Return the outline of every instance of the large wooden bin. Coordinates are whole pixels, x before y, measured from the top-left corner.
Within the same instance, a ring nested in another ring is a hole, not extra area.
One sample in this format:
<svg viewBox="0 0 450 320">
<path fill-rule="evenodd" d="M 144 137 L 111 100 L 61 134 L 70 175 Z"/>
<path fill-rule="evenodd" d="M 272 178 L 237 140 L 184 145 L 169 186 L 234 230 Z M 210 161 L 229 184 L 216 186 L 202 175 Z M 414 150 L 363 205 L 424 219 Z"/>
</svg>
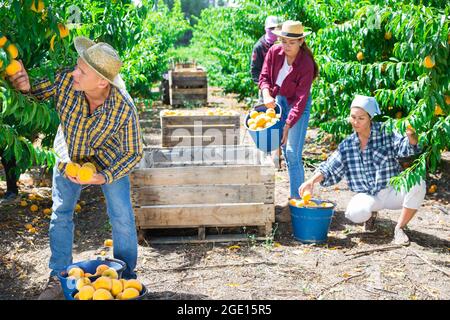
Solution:
<svg viewBox="0 0 450 320">
<path fill-rule="evenodd" d="M 205 147 L 146 148 L 143 159 L 131 174 L 132 196 L 138 232 L 141 239 L 146 229 L 198 228 L 198 236 L 189 239 L 169 238 L 166 243 L 178 242 L 230 241 L 230 236 L 208 236 L 205 231 L 208 227 L 258 227 L 259 236 L 271 235 L 274 218 L 274 167 L 261 152 L 252 146 L 209 146 Z"/>
<path fill-rule="evenodd" d="M 240 144 L 240 115 L 236 112 L 232 115 L 209 115 L 203 114 L 179 115 L 176 116 L 166 115 L 163 110 L 160 114 L 161 130 L 161 144 L 163 147 L 186 146 L 228 145 L 236 145 Z"/>
<path fill-rule="evenodd" d="M 175 106 L 182 106 L 187 104 L 202 105 L 207 105 L 207 99 L 208 90 L 207 85 L 207 73 L 203 68 L 195 66 L 193 67 L 184 68 L 177 67 L 169 71 L 168 75 L 169 85 L 168 83 L 169 91 L 169 97 L 170 105 Z"/>
</svg>

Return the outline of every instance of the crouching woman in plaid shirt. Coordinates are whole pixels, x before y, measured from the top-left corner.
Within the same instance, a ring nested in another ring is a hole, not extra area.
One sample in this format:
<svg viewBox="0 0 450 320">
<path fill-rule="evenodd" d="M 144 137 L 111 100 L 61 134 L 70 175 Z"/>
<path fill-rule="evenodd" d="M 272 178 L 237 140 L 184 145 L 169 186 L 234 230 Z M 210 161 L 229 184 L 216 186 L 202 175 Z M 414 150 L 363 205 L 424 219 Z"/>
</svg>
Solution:
<svg viewBox="0 0 450 320">
<path fill-rule="evenodd" d="M 55 299 L 62 295 L 62 290 L 56 275 L 72 263 L 73 228 L 73 213 L 81 192 L 83 185 L 100 185 L 105 196 L 107 211 L 112 227 L 114 257 L 125 262 L 127 266 L 122 275 L 125 279 L 136 278 L 135 270 L 137 259 L 137 237 L 133 210 L 131 206 L 129 173 L 142 157 L 143 148 L 136 107 L 127 92 L 119 73 L 122 63 L 116 51 L 106 43 L 96 43 L 84 37 L 76 37 L 74 43 L 79 56 L 75 70 L 67 70 L 57 73 L 54 82 L 44 78 L 31 85 L 25 68 L 9 79 L 15 88 L 40 100 L 53 98 L 55 107 L 59 115 L 61 124 L 58 130 L 57 138 L 63 146 L 61 154 L 66 154 L 67 159 L 60 155 L 53 172 L 52 193 L 53 206 L 49 232 L 51 255 L 49 265 L 51 272 L 46 288 L 38 299 Z M 66 161 L 82 162 L 92 162 L 98 171 L 90 181 L 82 182 L 77 178 L 68 177 L 65 173 Z"/>
<path fill-rule="evenodd" d="M 397 159 L 419 153 L 417 137 L 412 129 L 407 129 L 405 137 L 395 133 L 388 133 L 382 128 L 382 124 L 370 120 L 377 114 L 381 114 L 375 98 L 357 95 L 351 105 L 350 120 L 354 133 L 341 142 L 337 150 L 330 156 L 328 160 L 320 165 L 313 177 L 302 184 L 299 189 L 300 196 L 307 190 L 312 193 L 315 182 L 325 186 L 330 186 L 339 182 L 342 178 L 346 177 L 350 190 L 357 193 L 350 201 L 345 212 L 345 216 L 354 223 L 365 223 L 366 231 L 371 231 L 376 217 L 376 212 L 383 209 L 402 210 L 394 231 L 394 243 L 405 245 L 409 244 L 409 240 L 403 229 L 413 217 L 424 200 L 426 189 L 424 181 L 414 186 L 407 192 L 403 190 L 396 192 L 393 187 L 389 185 L 389 180 L 400 173 L 400 166 Z"/>
</svg>

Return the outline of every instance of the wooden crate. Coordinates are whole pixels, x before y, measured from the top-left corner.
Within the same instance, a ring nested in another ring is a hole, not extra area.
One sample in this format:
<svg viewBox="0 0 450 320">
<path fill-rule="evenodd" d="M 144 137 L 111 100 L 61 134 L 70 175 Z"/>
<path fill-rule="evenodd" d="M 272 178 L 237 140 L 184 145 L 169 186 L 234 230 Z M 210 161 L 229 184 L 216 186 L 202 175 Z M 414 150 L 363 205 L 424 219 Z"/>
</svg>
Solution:
<svg viewBox="0 0 450 320">
<path fill-rule="evenodd" d="M 174 63 L 174 68 L 177 69 L 184 69 L 195 68 L 197 67 L 197 63 L 194 61 L 186 61 L 182 62 L 178 62 Z"/>
<path fill-rule="evenodd" d="M 207 75 L 205 70 L 200 67 L 192 67 L 190 68 L 182 68 L 169 70 L 168 79 L 169 77 L 169 98 L 171 106 L 181 106 L 187 103 L 189 104 L 206 105 L 207 101 Z"/>
<path fill-rule="evenodd" d="M 164 115 L 163 110 L 160 114 L 161 130 L 161 144 L 163 147 L 186 146 L 228 145 L 236 145 L 240 144 L 240 115 L 237 113 L 233 115 L 215 116 L 201 114 L 174 116 Z"/>
<path fill-rule="evenodd" d="M 212 146 L 204 147 L 145 148 L 143 159 L 131 174 L 132 196 L 138 232 L 141 240 L 145 229 L 198 228 L 198 235 L 193 242 L 218 241 L 230 241 L 229 236 L 210 238 L 205 232 L 205 228 L 214 227 L 258 227 L 259 235 L 266 236 L 271 233 L 274 220 L 274 168 L 266 156 L 252 146 Z M 237 235 L 231 235 L 232 239 Z"/>
</svg>

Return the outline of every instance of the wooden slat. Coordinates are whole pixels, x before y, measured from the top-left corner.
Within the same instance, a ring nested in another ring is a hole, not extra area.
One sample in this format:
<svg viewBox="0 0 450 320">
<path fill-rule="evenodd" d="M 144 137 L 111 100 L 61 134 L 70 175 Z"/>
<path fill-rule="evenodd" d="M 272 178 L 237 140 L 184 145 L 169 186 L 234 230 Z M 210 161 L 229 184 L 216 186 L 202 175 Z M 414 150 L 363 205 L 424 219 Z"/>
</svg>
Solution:
<svg viewBox="0 0 450 320">
<path fill-rule="evenodd" d="M 174 107 L 181 107 L 186 105 L 187 103 L 193 105 L 199 105 L 203 106 L 207 104 L 207 97 L 187 97 L 183 96 L 176 99 L 171 99 L 170 105 Z"/>
<path fill-rule="evenodd" d="M 221 137 L 215 136 L 208 136 L 204 135 L 200 136 L 163 136 L 162 138 L 161 145 L 164 147 L 190 146 L 199 145 L 203 146 L 220 145 L 240 145 L 240 139 L 239 135 L 231 135 L 227 134 L 226 137 L 220 136 Z"/>
<path fill-rule="evenodd" d="M 249 184 L 227 185 L 216 185 L 210 184 L 208 185 L 192 185 L 150 186 L 133 188 L 132 197 L 134 205 L 139 207 L 153 205 L 200 204 L 235 203 L 249 203 L 253 202 L 262 203 L 274 203 L 274 184 Z"/>
<path fill-rule="evenodd" d="M 211 243 L 237 242 L 243 242 L 249 239 L 247 234 L 223 234 L 221 235 L 206 235 L 204 239 L 200 239 L 196 236 L 182 236 L 160 237 L 150 237 L 148 242 L 151 244 L 161 244 L 165 245 L 172 244 L 184 244 L 188 243 L 192 244 Z M 252 240 L 264 241 L 268 239 L 265 237 L 257 236 L 252 238 Z"/>
<path fill-rule="evenodd" d="M 160 148 L 162 147 L 149 147 L 145 148 L 143 158 L 135 169 L 146 168 L 158 168 L 158 166 L 165 167 L 170 166 L 175 167 L 184 163 L 183 166 L 214 165 L 220 165 L 221 163 L 229 165 L 260 165 L 262 160 L 268 157 L 253 146 L 239 145 L 237 146 L 212 146 L 202 147 L 198 146 L 188 147 Z"/>
<path fill-rule="evenodd" d="M 171 87 L 170 90 L 172 97 L 175 98 L 178 96 L 185 96 L 190 95 L 188 96 L 203 95 L 207 95 L 207 87 L 199 88 L 175 88 Z"/>
<path fill-rule="evenodd" d="M 172 85 L 176 87 L 181 88 L 185 87 L 186 88 L 207 87 L 207 78 L 204 76 L 187 76 L 183 75 L 172 79 Z"/>
<path fill-rule="evenodd" d="M 225 137 L 229 134 L 234 135 L 238 135 L 240 130 L 233 125 L 225 125 L 221 126 L 211 125 L 204 126 L 198 126 L 176 127 L 166 128 L 162 129 L 162 137 L 181 136 L 199 136 L 203 135 L 210 136 L 221 136 Z M 146 123 L 144 126 L 148 126 Z"/>
<path fill-rule="evenodd" d="M 192 161 L 187 162 L 181 161 L 175 161 L 171 163 L 163 162 L 157 162 L 153 165 L 157 168 L 181 167 L 190 167 L 194 166 L 198 167 L 203 166 L 209 166 L 232 165 L 244 165 L 242 166 L 250 165 L 248 161 L 246 160 L 228 160 L 224 159 L 226 160 L 216 160 L 200 161 L 196 161 L 192 162 Z"/>
<path fill-rule="evenodd" d="M 171 186 L 180 185 L 205 185 L 213 183 L 217 185 L 238 184 L 255 184 L 259 183 L 266 184 L 273 184 L 275 181 L 273 167 L 259 166 L 231 166 L 190 167 L 176 168 L 152 168 L 133 170 L 130 176 L 132 187 L 154 186 L 161 185 Z"/>
<path fill-rule="evenodd" d="M 204 124 L 232 124 L 239 127 L 241 122 L 240 115 L 229 115 L 225 116 L 207 115 L 197 115 L 175 116 L 169 116 L 161 115 L 161 123 L 162 127 L 174 125 L 193 125 L 199 122 L 203 125 Z"/>
<path fill-rule="evenodd" d="M 151 228 L 168 228 L 175 227 L 179 228 L 200 226 L 207 227 L 252 226 L 265 225 L 269 222 L 274 222 L 274 204 L 259 204 L 251 203 L 249 204 L 223 204 L 207 205 L 209 204 L 195 205 L 165 206 L 149 206 L 134 209 L 137 227 L 142 229 Z"/>
<path fill-rule="evenodd" d="M 236 128 L 236 125 L 234 124 L 202 124 L 201 127 L 208 129 L 212 128 L 216 128 L 220 129 L 224 128 L 225 129 L 232 128 Z M 182 124 L 180 125 L 169 125 L 164 128 L 165 129 L 168 131 L 167 129 L 172 129 L 169 131 L 172 131 L 176 129 L 183 128 L 190 128 L 188 129 L 194 128 L 200 126 L 196 124 Z"/>
<path fill-rule="evenodd" d="M 197 67 L 195 62 L 178 62 L 176 63 L 175 64 L 175 70 L 184 69 L 188 69 L 192 68 L 196 69 Z"/>
<path fill-rule="evenodd" d="M 207 96 L 205 95 L 190 95 L 186 94 L 180 95 L 182 94 L 177 94 L 172 96 L 171 95 L 170 102 L 171 100 L 171 105 L 182 105 L 191 104 L 206 105 L 207 101 Z"/>
<path fill-rule="evenodd" d="M 162 146 L 167 147 L 176 146 L 180 144 L 186 146 L 195 144 L 200 145 L 225 145 L 223 144 L 231 145 L 240 143 L 240 115 L 226 116 L 212 116 L 202 115 L 180 116 L 165 116 L 161 115 L 161 141 Z"/>
<path fill-rule="evenodd" d="M 206 71 L 198 68 L 187 68 L 183 69 L 173 70 L 169 71 L 169 81 L 174 78 L 182 76 L 195 76 L 200 77 L 205 76 L 206 78 L 207 74 Z"/>
</svg>

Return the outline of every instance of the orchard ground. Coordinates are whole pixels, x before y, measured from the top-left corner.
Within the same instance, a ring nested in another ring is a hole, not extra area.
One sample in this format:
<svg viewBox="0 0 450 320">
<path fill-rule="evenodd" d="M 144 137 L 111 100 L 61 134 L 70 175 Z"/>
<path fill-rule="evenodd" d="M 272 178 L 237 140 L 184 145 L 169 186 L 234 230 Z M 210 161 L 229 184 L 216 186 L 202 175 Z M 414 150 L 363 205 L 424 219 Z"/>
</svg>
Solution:
<svg viewBox="0 0 450 320">
<path fill-rule="evenodd" d="M 344 217 L 345 206 L 353 195 L 344 182 L 332 187 L 318 189 L 320 198 L 337 202 L 337 208 L 326 245 L 305 245 L 293 240 L 291 223 L 276 223 L 273 239 L 269 237 L 266 241 L 255 241 L 250 237 L 245 242 L 235 243 L 164 245 L 150 245 L 147 241 L 140 245 L 137 270 L 139 278 L 149 289 L 148 299 L 383 299 L 450 299 L 450 152 L 445 152 L 438 172 L 427 179 L 427 187 L 436 183 L 438 191 L 427 195 L 423 206 L 409 226 L 410 247 L 390 248 L 395 223 L 401 211 L 380 211 L 376 233 L 364 233 L 361 225 L 353 224 Z M 48 261 L 50 254 L 48 234 L 49 218 L 42 211 L 51 207 L 51 178 L 49 174 L 42 174 L 40 168 L 34 168 L 20 179 L 20 195 L 28 201 L 27 207 L 22 207 L 17 203 L 0 208 L 0 299 L 35 299 L 44 287 L 49 274 Z M 94 258 L 99 255 L 112 256 L 111 248 L 103 247 L 104 240 L 111 238 L 111 229 L 108 220 L 103 196 L 99 188 L 89 187 L 82 192 L 80 202 L 81 210 L 74 215 L 75 226 L 74 261 Z M 323 152 L 330 154 L 329 143 L 318 140 L 318 130 L 311 128 L 308 133 L 304 156 L 310 160 L 319 159 Z M 209 107 L 231 108 L 245 114 L 245 105 L 236 101 L 232 95 L 223 95 L 218 88 L 210 88 Z M 151 117 L 155 126 L 145 128 L 145 143 L 157 145 L 160 141 L 159 110 L 168 107 L 156 103 L 152 110 L 145 112 L 145 118 Z M 288 197 L 288 181 L 286 168 L 277 171 L 275 193 L 276 211 L 280 212 Z M 42 200 L 28 200 L 30 193 L 41 195 Z M 24 226 L 30 222 L 36 229 L 36 233 L 30 232 Z M 36 213 L 29 210 L 32 202 L 40 207 Z M 6 183 L 0 180 L 0 190 L 5 191 Z M 252 144 L 247 134 L 243 143 Z M 308 166 L 306 176 L 310 176 L 313 170 Z"/>
</svg>

